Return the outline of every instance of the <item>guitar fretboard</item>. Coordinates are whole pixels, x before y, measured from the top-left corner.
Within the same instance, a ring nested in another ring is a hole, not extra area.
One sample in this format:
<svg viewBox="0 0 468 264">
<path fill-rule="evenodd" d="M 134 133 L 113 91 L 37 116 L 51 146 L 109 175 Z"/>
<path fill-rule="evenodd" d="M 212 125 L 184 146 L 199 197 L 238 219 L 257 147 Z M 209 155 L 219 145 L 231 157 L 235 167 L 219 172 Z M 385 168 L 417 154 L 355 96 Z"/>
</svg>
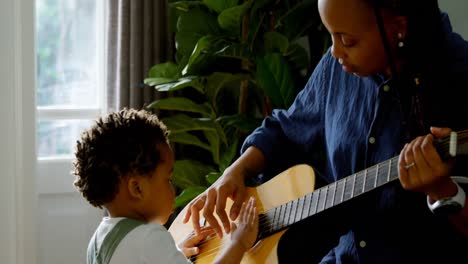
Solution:
<svg viewBox="0 0 468 264">
<path fill-rule="evenodd" d="M 390 159 L 351 175 L 318 189 L 299 198 L 288 202 L 267 211 L 260 216 L 259 234 L 258 239 L 269 236 L 282 230 L 293 224 L 351 199 L 355 197 L 377 188 L 398 178 L 398 163 L 399 155 Z M 443 159 L 445 159 L 459 155 L 468 155 L 468 130 L 465 130 L 457 132 L 453 132 L 448 136 L 434 142 L 437 150 Z"/>
<path fill-rule="evenodd" d="M 373 166 L 344 178 L 318 189 L 299 198 L 288 202 L 265 212 L 260 223 L 260 230 L 259 239 L 266 237 L 279 231 L 291 225 L 307 218 L 351 199 L 372 190 L 398 178 L 398 155 L 386 161 Z"/>
</svg>

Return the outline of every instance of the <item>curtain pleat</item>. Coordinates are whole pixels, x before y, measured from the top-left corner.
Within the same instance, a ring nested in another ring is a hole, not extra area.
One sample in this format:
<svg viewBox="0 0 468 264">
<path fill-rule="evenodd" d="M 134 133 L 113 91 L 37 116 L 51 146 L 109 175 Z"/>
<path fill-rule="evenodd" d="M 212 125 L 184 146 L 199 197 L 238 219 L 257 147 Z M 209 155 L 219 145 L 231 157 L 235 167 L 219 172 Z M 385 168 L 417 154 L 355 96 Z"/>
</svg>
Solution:
<svg viewBox="0 0 468 264">
<path fill-rule="evenodd" d="M 158 98 L 158 93 L 151 87 L 144 85 L 143 81 L 147 77 L 149 69 L 155 64 L 164 62 L 172 58 L 172 37 L 169 32 L 167 2 L 162 0 L 108 0 L 109 6 L 107 32 L 108 32 L 107 55 L 107 104 L 109 112 L 128 107 L 140 109 Z"/>
</svg>

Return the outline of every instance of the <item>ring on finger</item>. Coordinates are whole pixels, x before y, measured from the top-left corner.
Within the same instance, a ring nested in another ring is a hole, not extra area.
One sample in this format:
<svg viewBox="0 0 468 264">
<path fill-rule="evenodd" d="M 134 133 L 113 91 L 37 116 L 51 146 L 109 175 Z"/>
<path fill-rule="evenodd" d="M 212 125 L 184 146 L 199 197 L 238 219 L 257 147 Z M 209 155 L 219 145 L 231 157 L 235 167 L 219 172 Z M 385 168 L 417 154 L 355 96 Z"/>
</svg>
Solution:
<svg viewBox="0 0 468 264">
<path fill-rule="evenodd" d="M 415 166 L 415 162 L 410 162 L 412 163 L 406 164 L 404 168 L 407 170 L 412 167 Z"/>
</svg>

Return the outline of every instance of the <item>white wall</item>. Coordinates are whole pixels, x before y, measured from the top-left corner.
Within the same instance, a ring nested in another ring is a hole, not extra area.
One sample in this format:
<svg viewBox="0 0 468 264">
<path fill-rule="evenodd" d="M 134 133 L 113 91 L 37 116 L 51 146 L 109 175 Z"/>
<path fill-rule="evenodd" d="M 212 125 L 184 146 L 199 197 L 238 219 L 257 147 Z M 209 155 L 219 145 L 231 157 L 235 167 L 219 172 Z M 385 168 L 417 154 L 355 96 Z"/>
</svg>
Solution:
<svg viewBox="0 0 468 264">
<path fill-rule="evenodd" d="M 468 1 L 464 0 L 439 0 L 439 5 L 442 10 L 447 12 L 451 20 L 454 31 L 462 35 L 466 39 L 468 40 L 468 19 L 467 15 L 468 9 Z"/>
<path fill-rule="evenodd" d="M 35 170 L 34 137 L 34 118 L 35 114 L 34 97 L 34 30 L 33 25 L 34 17 L 33 0 L 0 0 L 0 81 L 0 110 L 1 116 L 0 139 L 0 232 L 0 263 L 5 264 L 32 264 L 36 263 L 36 230 L 35 226 L 36 214 Z"/>
</svg>

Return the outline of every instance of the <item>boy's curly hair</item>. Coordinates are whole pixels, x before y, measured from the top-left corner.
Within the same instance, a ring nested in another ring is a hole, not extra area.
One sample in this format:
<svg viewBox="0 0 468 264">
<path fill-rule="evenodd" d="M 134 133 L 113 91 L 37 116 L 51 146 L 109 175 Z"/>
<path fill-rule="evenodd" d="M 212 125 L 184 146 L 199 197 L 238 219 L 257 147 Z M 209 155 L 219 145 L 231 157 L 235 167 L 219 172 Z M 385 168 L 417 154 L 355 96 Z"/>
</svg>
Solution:
<svg viewBox="0 0 468 264">
<path fill-rule="evenodd" d="M 113 200 L 117 193 L 120 180 L 130 173 L 137 173 L 141 175 L 149 175 L 156 167 L 160 159 L 160 154 L 156 144 L 163 143 L 169 144 L 168 136 L 169 132 L 164 124 L 160 121 L 156 115 L 144 110 L 126 109 L 111 113 L 104 117 L 99 118 L 91 128 L 83 132 L 76 145 L 74 166 L 73 173 L 76 177 L 74 184 L 88 202 L 92 205 L 101 208 L 104 204 Z"/>
</svg>

